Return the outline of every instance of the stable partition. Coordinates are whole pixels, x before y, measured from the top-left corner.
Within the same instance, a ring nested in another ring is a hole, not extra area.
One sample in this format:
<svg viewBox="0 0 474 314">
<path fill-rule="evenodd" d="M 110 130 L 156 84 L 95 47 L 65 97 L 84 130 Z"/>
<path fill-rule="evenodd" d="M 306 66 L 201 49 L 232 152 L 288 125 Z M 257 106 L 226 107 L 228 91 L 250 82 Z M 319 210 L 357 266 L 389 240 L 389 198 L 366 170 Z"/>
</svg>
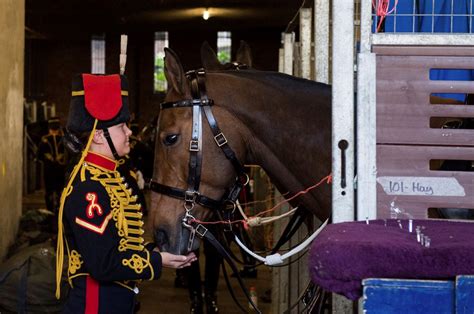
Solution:
<svg viewBox="0 0 474 314">
<path fill-rule="evenodd" d="M 409 218 L 429 218 L 429 208 L 433 219 L 436 208 L 474 208 L 474 173 L 471 165 L 474 158 L 474 131 L 471 119 L 474 119 L 474 105 L 465 103 L 470 101 L 468 94 L 474 94 L 474 81 L 458 80 L 449 76 L 450 72 L 462 77 L 464 72 L 474 72 L 474 49 L 470 47 L 431 47 L 427 46 L 397 47 L 378 46 L 373 49 L 377 56 L 377 83 L 377 217 L 382 218 L 392 217 Z"/>
</svg>

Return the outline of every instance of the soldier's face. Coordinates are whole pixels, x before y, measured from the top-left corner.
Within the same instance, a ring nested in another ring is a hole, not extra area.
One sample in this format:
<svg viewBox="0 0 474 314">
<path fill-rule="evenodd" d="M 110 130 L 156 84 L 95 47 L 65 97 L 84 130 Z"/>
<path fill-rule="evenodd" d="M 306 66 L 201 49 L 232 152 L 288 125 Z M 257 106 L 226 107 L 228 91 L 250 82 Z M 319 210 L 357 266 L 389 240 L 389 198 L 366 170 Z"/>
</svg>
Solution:
<svg viewBox="0 0 474 314">
<path fill-rule="evenodd" d="M 132 133 L 130 129 L 128 127 L 126 123 L 122 123 L 108 128 L 109 132 L 114 144 L 115 148 L 116 149 L 119 156 L 123 156 L 129 153 L 130 149 L 129 138 Z"/>
</svg>

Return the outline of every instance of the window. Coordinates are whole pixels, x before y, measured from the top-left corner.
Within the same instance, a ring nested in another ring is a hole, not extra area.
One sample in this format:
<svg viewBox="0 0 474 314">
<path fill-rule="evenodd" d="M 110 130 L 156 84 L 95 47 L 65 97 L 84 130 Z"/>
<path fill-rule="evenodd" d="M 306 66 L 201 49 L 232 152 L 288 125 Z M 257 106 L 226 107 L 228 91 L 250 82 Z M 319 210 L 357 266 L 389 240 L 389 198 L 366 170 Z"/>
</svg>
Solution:
<svg viewBox="0 0 474 314">
<path fill-rule="evenodd" d="M 93 35 L 91 41 L 91 74 L 105 74 L 105 35 Z"/>
<path fill-rule="evenodd" d="M 222 32 L 218 32 L 217 47 L 217 54 L 218 60 L 222 63 L 226 63 L 231 61 L 231 32 L 221 31 Z"/>
<path fill-rule="evenodd" d="M 168 39 L 168 32 L 155 32 L 154 58 L 154 92 L 156 93 L 161 92 L 165 92 L 167 88 L 167 83 L 164 72 L 164 48 L 169 46 Z"/>
</svg>

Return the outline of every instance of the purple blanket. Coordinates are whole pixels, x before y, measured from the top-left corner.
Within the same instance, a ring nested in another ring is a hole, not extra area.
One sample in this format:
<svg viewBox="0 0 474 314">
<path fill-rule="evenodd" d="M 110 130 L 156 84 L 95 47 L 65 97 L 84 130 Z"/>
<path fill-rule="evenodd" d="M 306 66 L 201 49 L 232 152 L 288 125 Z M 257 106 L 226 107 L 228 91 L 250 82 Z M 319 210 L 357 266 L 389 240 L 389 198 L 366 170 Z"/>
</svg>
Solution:
<svg viewBox="0 0 474 314">
<path fill-rule="evenodd" d="M 413 220 L 413 233 L 408 232 L 408 220 L 399 220 L 402 225 L 402 230 L 397 220 L 376 220 L 368 222 L 353 222 L 328 225 L 314 241 L 310 251 L 309 264 L 312 281 L 326 290 L 341 294 L 352 300 L 358 299 L 362 294 L 362 286 L 361 281 L 366 278 L 442 279 L 452 279 L 457 275 L 474 275 L 474 223 L 433 220 Z M 430 247 L 426 247 L 417 242 L 416 226 L 420 226 L 421 232 L 431 239 Z"/>
</svg>

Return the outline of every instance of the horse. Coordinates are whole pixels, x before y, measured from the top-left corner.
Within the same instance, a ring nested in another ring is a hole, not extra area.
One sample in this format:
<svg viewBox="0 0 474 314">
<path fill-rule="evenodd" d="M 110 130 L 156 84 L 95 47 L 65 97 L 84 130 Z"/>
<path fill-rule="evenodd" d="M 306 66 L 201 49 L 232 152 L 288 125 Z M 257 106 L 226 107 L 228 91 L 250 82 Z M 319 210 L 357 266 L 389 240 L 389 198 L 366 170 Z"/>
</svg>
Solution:
<svg viewBox="0 0 474 314">
<path fill-rule="evenodd" d="M 282 195 L 289 197 L 313 185 L 331 173 L 331 89 L 328 85 L 280 73 L 251 70 L 211 70 L 191 73 L 194 79 L 189 81 L 178 57 L 172 50 L 167 48 L 165 52 L 165 73 L 169 88 L 159 115 L 155 145 L 155 155 L 153 179 L 160 193 L 152 193 L 150 216 L 153 226 L 155 242 L 162 251 L 180 254 L 199 248 L 199 241 L 192 241 L 195 230 L 189 227 L 190 218 L 206 222 L 211 216 L 213 208 L 224 195 L 233 190 L 229 187 L 239 181 L 239 164 L 256 164 L 263 168 Z M 329 185 L 323 185 L 289 201 L 291 205 L 303 207 L 321 220 L 328 219 L 331 209 L 331 190 Z M 196 88 L 201 85 L 200 100 L 196 94 Z"/>
</svg>

